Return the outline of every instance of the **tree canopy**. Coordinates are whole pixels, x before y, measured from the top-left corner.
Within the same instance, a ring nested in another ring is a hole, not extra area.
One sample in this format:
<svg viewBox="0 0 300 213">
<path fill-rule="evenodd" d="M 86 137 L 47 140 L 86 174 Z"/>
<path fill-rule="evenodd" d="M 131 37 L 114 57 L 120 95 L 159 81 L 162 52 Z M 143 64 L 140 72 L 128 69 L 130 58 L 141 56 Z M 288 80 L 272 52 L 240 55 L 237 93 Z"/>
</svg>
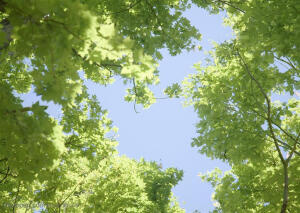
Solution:
<svg viewBox="0 0 300 213">
<path fill-rule="evenodd" d="M 295 94 L 300 88 L 299 78 L 300 68 L 300 3 L 296 0 L 251 0 L 247 1 L 223 0 L 113 0 L 0 0 L 0 179 L 0 212 L 32 212 L 37 209 L 43 212 L 172 212 L 183 212 L 170 190 L 182 179 L 183 172 L 175 168 L 162 169 L 157 163 L 131 159 L 119 155 L 116 149 L 117 142 L 114 136 L 115 129 L 107 114 L 107 110 L 102 108 L 95 96 L 90 95 L 83 80 L 87 79 L 101 85 L 111 84 L 118 76 L 128 87 L 124 100 L 148 107 L 156 101 L 149 87 L 159 83 L 158 63 L 162 58 L 161 49 L 166 48 L 172 56 L 194 48 L 201 35 L 182 14 L 192 3 L 213 13 L 226 12 L 225 23 L 234 29 L 234 39 L 216 45 L 205 64 L 196 64 L 197 73 L 189 76 L 181 85 L 175 84 L 166 89 L 165 93 L 172 98 L 184 96 L 189 104 L 193 105 L 199 118 L 197 126 L 198 137 L 194 138 L 192 145 L 199 148 L 200 153 L 225 161 L 231 166 L 231 170 L 223 174 L 219 169 L 202 176 L 215 187 L 214 199 L 217 203 L 214 212 L 300 212 L 299 190 L 300 164 L 300 102 Z M 47 104 L 36 103 L 31 106 L 22 106 L 22 95 L 32 90 Z M 62 115 L 60 119 L 55 119 L 46 111 L 51 102 L 61 107 Z"/>
<path fill-rule="evenodd" d="M 198 72 L 188 77 L 184 82 L 184 94 L 187 98 L 187 102 L 193 105 L 200 119 L 197 125 L 198 137 L 194 138 L 192 145 L 199 148 L 200 153 L 203 153 L 212 158 L 222 159 L 230 165 L 232 169 L 222 175 L 221 171 L 217 169 L 211 173 L 202 176 L 204 180 L 209 181 L 215 188 L 214 198 L 216 202 L 215 212 L 300 212 L 299 192 L 300 128 L 300 101 L 295 94 L 300 88 L 299 76 L 300 72 L 300 18 L 299 14 L 300 6 L 299 1 L 236 1 L 232 1 L 193 1 L 198 5 L 206 8 L 213 13 L 217 13 L 222 10 L 226 10 L 226 16 L 225 23 L 231 26 L 234 31 L 234 38 L 221 44 L 216 44 L 209 61 L 205 65 L 198 64 L 194 66 Z"/>
<path fill-rule="evenodd" d="M 115 137 L 110 137 L 115 130 L 112 126 L 112 122 L 107 116 L 107 111 L 102 109 L 95 97 L 88 94 L 84 79 L 88 79 L 102 85 L 111 84 L 115 77 L 121 77 L 128 86 L 126 100 L 148 107 L 156 101 L 148 86 L 159 82 L 157 66 L 161 57 L 160 49 L 166 48 L 174 55 L 194 47 L 194 42 L 200 35 L 181 14 L 188 6 L 187 1 L 167 0 L 159 1 L 147 0 L 127 1 L 69 0 L 65 1 L 53 0 L 14 0 L 10 1 L 0 0 L 1 33 L 0 46 L 1 75 L 0 88 L 0 170 L 1 174 L 0 185 L 0 212 L 20 212 L 31 211 L 35 208 L 47 212 L 182 212 L 171 194 L 171 189 L 182 177 L 182 171 L 172 168 L 164 170 L 154 162 L 137 161 L 118 156 Z M 62 113 L 61 119 L 55 119 L 46 112 L 47 106 L 37 102 L 31 106 L 23 107 L 20 94 L 27 93 L 32 89 L 44 102 L 60 105 Z"/>
</svg>

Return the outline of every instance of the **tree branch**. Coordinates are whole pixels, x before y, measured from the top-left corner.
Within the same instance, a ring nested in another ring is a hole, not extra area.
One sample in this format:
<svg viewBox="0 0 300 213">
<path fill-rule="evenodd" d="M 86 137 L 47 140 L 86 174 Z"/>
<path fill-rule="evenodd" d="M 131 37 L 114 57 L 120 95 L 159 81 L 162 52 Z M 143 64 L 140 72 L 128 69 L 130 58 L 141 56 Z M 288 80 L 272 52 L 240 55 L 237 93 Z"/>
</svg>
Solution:
<svg viewBox="0 0 300 213">
<path fill-rule="evenodd" d="M 10 169 L 8 166 L 7 169 L 5 176 L 0 180 L 0 184 L 6 180 L 9 174 Z"/>
<path fill-rule="evenodd" d="M 7 161 L 9 159 L 5 157 L 6 158 L 0 159 L 0 162 L 5 161 Z"/>
<path fill-rule="evenodd" d="M 13 213 L 17 212 L 16 211 L 17 200 L 19 195 L 21 182 L 19 182 L 18 187 L 14 201 L 13 207 L 12 211 L 13 209 Z"/>
<path fill-rule="evenodd" d="M 240 54 L 238 50 L 237 53 L 241 61 L 245 71 L 246 71 L 252 80 L 256 83 L 265 99 L 267 103 L 267 121 L 270 132 L 272 137 L 274 141 L 275 146 L 278 153 L 281 161 L 283 165 L 284 180 L 283 199 L 281 210 L 281 213 L 285 213 L 288 205 L 288 193 L 289 195 L 288 186 L 289 188 L 288 165 L 289 161 L 296 148 L 296 145 L 298 141 L 296 140 L 290 156 L 285 160 L 279 147 L 278 141 L 275 135 L 272 124 L 271 115 L 271 105 L 270 100 L 266 93 L 264 91 L 261 85 L 254 76 L 253 76 L 243 58 Z"/>
<path fill-rule="evenodd" d="M 289 185 L 287 184 L 289 184 L 288 169 L 288 163 L 286 163 L 283 165 L 284 175 L 284 184 L 283 197 L 283 201 L 281 211 L 281 213 L 285 213 L 288 205 L 288 189 Z"/>
<path fill-rule="evenodd" d="M 7 113 L 11 113 L 24 112 L 32 111 L 33 110 L 32 107 L 25 107 L 18 110 L 15 110 L 7 111 Z M 40 106 L 43 107 L 44 111 L 45 110 L 49 107 L 47 106 Z"/>
<path fill-rule="evenodd" d="M 122 66 L 118 64 L 104 63 L 100 63 L 100 64 L 96 62 L 93 61 L 92 64 L 95 66 L 99 67 L 99 68 L 108 70 L 110 74 L 109 78 L 112 77 L 112 70 L 107 67 L 114 67 L 122 69 Z M 88 62 L 86 57 L 81 56 L 73 47 L 72 50 L 75 56 L 79 57 L 82 60 L 86 62 Z"/>
<path fill-rule="evenodd" d="M 294 149 L 295 143 L 294 146 L 292 146 L 284 142 L 277 138 L 278 143 L 282 145 L 280 146 L 290 151 L 290 152 L 294 152 L 292 153 L 296 154 L 300 156 L 300 153 L 297 151 L 296 150 L 297 147 L 295 148 Z M 272 137 L 270 135 L 267 136 Z"/>
<path fill-rule="evenodd" d="M 271 105 L 269 97 L 267 95 L 264 90 L 262 86 L 258 81 L 252 74 L 249 69 L 248 65 L 245 62 L 243 58 L 240 54 L 238 50 L 237 49 L 237 53 L 243 66 L 245 71 L 247 72 L 250 77 L 257 85 L 265 99 L 267 104 L 267 121 L 270 132 L 274 141 L 275 146 L 281 160 L 283 164 L 285 164 L 285 160 L 281 152 L 278 144 L 277 139 L 274 132 L 271 119 Z"/>
<path fill-rule="evenodd" d="M 274 57 L 274 58 L 288 65 L 296 71 L 300 71 L 299 69 L 297 69 L 295 65 L 287 58 L 287 61 L 279 57 L 275 56 Z"/>
<path fill-rule="evenodd" d="M 300 142 L 296 139 L 290 134 L 285 130 L 278 124 L 271 119 L 270 119 L 273 125 L 274 125 L 280 130 L 287 136 L 292 140 L 299 145 L 300 145 Z M 253 109 L 251 109 L 251 110 L 261 117 L 267 120 L 267 117 L 266 117 L 260 113 Z"/>
<path fill-rule="evenodd" d="M 0 0 L 0 12 L 5 12 L 5 7 L 7 4 L 8 3 L 3 0 Z"/>
<path fill-rule="evenodd" d="M 83 178 L 73 189 L 65 198 L 66 199 L 62 199 L 64 200 L 58 204 L 59 209 L 58 213 L 59 212 L 61 211 L 61 207 L 66 201 L 68 199 L 72 196 L 70 195 L 73 195 L 79 185 L 82 184 L 86 177 L 86 176 L 83 175 L 87 175 L 91 172 L 86 172 L 81 175 L 85 176 Z"/>
<path fill-rule="evenodd" d="M 242 13 L 245 13 L 245 11 L 237 7 L 230 2 L 221 0 L 218 0 L 214 1 L 214 3 L 219 2 L 223 4 L 228 5 L 228 6 L 233 8 Z M 221 9 L 223 9 L 222 7 Z"/>
<path fill-rule="evenodd" d="M 136 110 L 136 97 L 138 97 L 136 88 L 135 79 L 134 77 L 132 80 L 134 88 L 135 97 L 134 106 L 134 110 L 136 113 L 140 113 Z"/>
<path fill-rule="evenodd" d="M 130 4 L 128 8 L 123 9 L 119 11 L 108 13 L 104 15 L 113 15 L 118 14 L 129 11 L 129 10 L 133 8 L 141 2 L 141 0 L 139 0 L 134 3 Z"/>
<path fill-rule="evenodd" d="M 294 153 L 297 154 L 298 154 L 296 151 L 297 145 L 296 147 L 297 143 L 295 141 L 293 148 L 289 154 L 289 155 L 286 161 L 287 161 L 288 164 L 289 162 L 292 157 Z M 296 139 L 298 142 L 300 135 L 300 131 Z"/>
</svg>

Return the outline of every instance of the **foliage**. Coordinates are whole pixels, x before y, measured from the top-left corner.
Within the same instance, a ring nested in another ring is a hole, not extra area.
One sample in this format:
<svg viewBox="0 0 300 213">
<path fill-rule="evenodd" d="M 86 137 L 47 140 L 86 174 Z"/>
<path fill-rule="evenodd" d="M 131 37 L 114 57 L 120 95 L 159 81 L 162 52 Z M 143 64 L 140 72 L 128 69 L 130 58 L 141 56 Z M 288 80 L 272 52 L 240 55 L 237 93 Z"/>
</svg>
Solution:
<svg viewBox="0 0 300 213">
<path fill-rule="evenodd" d="M 155 102 L 155 98 L 148 86 L 159 83 L 158 61 L 162 59 L 160 49 L 167 48 L 172 56 L 184 50 L 194 49 L 194 39 L 200 39 L 200 35 L 181 14 L 190 5 L 188 0 L 111 0 L 0 0 L 0 162 L 0 212 L 24 212 L 36 209 L 46 212 L 183 212 L 170 191 L 182 178 L 182 171 L 172 168 L 163 170 L 153 162 L 131 160 L 124 156 L 119 156 L 115 148 L 117 143 L 113 135 L 115 130 L 106 110 L 102 109 L 95 97 L 89 94 L 83 80 L 91 80 L 101 85 L 111 84 L 117 78 L 121 78 L 128 87 L 125 100 L 148 107 Z M 191 0 L 194 4 L 213 13 L 226 12 L 225 23 L 234 29 L 234 39 L 214 46 L 209 63 L 194 65 L 198 72 L 188 77 L 183 83 L 183 89 L 178 83 L 168 87 L 164 92 L 170 97 L 186 96 L 188 104 L 193 105 L 200 119 L 197 126 L 199 136 L 194 139 L 192 145 L 198 147 L 200 152 L 229 163 L 231 170 L 223 174 L 218 169 L 201 177 L 215 187 L 216 212 L 278 212 L 300 212 L 299 194 L 300 172 L 299 168 L 300 144 L 300 102 L 295 93 L 300 87 L 300 39 L 300 3 L 295 0 L 251 0 L 247 1 L 233 0 Z M 37 102 L 31 106 L 23 107 L 21 95 L 30 91 L 34 91 L 46 105 Z M 62 117 L 58 121 L 46 112 L 49 103 L 57 104 L 62 109 Z"/>
<path fill-rule="evenodd" d="M 233 0 L 229 1 L 194 1 L 197 5 L 205 8 L 213 13 L 217 13 L 221 10 L 227 10 L 225 22 L 234 29 L 235 38 L 216 46 L 211 53 L 211 60 L 203 66 L 199 64 L 194 65 L 198 72 L 188 77 L 184 82 L 184 93 L 188 103 L 193 105 L 200 119 L 197 125 L 198 137 L 194 139 L 192 145 L 198 147 L 200 152 L 212 158 L 222 159 L 230 165 L 232 169 L 223 175 L 217 170 L 210 174 L 204 175 L 203 179 L 210 182 L 215 188 L 215 193 L 213 197 L 216 202 L 215 212 L 300 212 L 299 192 L 300 172 L 299 168 L 300 158 L 300 100 L 296 98 L 295 91 L 300 89 L 299 79 L 300 69 L 300 39 L 300 19 L 299 15 L 300 5 L 298 1 L 283 1 L 279 0 L 263 1 L 258 0 L 246 1 Z"/>
<path fill-rule="evenodd" d="M 182 178 L 182 172 L 171 168 L 164 171 L 154 163 L 139 162 L 118 156 L 115 148 L 116 144 L 114 137 L 109 137 L 113 132 L 112 122 L 108 119 L 106 110 L 102 109 L 96 99 L 88 94 L 83 82 L 88 79 L 102 85 L 111 84 L 118 76 L 129 86 L 125 100 L 148 106 L 156 101 L 148 86 L 159 82 L 157 66 L 161 56 L 160 49 L 167 48 L 172 55 L 194 48 L 194 40 L 201 36 L 181 14 L 189 5 L 187 0 L 148 0 L 142 1 L 116 0 L 112 1 L 104 0 L 0 0 L 0 20 L 1 24 L 0 43 L 0 96 L 1 100 L 0 111 L 0 212 L 33 211 L 38 203 L 45 205 L 40 210 L 48 212 L 182 212 L 170 192 L 172 187 Z M 42 105 L 38 102 L 28 107 L 23 106 L 20 94 L 28 93 L 32 88 L 46 105 Z M 54 103 L 61 107 L 63 117 L 57 121 L 49 115 L 46 110 L 49 103 Z"/>
</svg>

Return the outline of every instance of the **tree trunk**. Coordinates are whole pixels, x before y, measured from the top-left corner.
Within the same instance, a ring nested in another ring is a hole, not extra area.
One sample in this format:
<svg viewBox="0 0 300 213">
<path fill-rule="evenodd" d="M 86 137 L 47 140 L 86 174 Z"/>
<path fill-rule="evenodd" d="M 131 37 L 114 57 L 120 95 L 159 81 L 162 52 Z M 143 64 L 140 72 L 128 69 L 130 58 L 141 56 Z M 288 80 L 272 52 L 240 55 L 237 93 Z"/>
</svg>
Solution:
<svg viewBox="0 0 300 213">
<path fill-rule="evenodd" d="M 283 201 L 281 211 L 281 213 L 285 213 L 287 209 L 288 203 L 288 163 L 286 163 L 283 165 L 284 173 L 284 186 L 283 197 Z"/>
</svg>

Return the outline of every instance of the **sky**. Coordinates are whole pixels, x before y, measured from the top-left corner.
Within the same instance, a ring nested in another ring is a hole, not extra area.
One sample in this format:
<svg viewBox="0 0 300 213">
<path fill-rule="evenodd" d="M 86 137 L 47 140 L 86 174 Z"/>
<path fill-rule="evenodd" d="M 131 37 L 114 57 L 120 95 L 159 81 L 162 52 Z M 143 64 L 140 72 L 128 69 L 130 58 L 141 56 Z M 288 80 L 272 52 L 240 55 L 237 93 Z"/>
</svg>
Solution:
<svg viewBox="0 0 300 213">
<path fill-rule="evenodd" d="M 197 116 L 192 107 L 182 107 L 183 100 L 175 99 L 160 99 L 148 109 L 144 110 L 140 107 L 136 107 L 139 113 L 135 113 L 133 103 L 128 103 L 123 100 L 126 88 L 120 80 L 109 86 L 103 88 L 92 83 L 88 83 L 89 91 L 97 96 L 100 102 L 101 106 L 109 110 L 109 116 L 119 129 L 119 144 L 118 149 L 120 153 L 132 158 L 139 159 L 142 157 L 147 160 L 156 161 L 162 164 L 164 168 L 175 167 L 184 171 L 184 175 L 183 179 L 173 191 L 176 197 L 179 199 L 181 207 L 185 208 L 187 213 L 191 213 L 195 210 L 205 213 L 214 208 L 210 198 L 213 192 L 210 184 L 202 182 L 198 174 L 210 171 L 217 167 L 223 170 L 229 170 L 228 166 L 219 161 L 209 159 L 197 152 L 196 148 L 191 147 L 192 138 L 196 136 L 196 130 L 195 125 L 197 121 Z M 175 57 L 169 55 L 167 51 L 163 50 L 164 59 L 160 63 L 159 69 L 160 73 L 160 84 L 153 89 L 157 97 L 164 97 L 163 90 L 173 83 L 180 82 L 189 74 L 194 73 L 193 64 L 203 60 L 208 56 L 203 53 L 212 47 L 211 41 L 221 42 L 232 37 L 231 29 L 222 25 L 222 15 L 210 15 L 202 9 L 196 8 L 192 8 L 184 14 L 190 20 L 193 25 L 199 29 L 202 35 L 202 40 L 199 44 L 204 48 L 200 51 L 185 52 Z"/>
<path fill-rule="evenodd" d="M 125 91 L 127 87 L 123 85 L 122 80 L 118 80 L 113 84 L 105 87 L 97 85 L 91 82 L 87 82 L 89 92 L 97 96 L 101 106 L 109 110 L 109 116 L 113 121 L 115 126 L 119 128 L 119 135 L 118 139 L 119 143 L 118 150 L 121 155 L 126 155 L 131 158 L 139 159 L 143 157 L 145 160 L 156 161 L 162 164 L 163 168 L 174 167 L 184 170 L 184 176 L 182 181 L 174 188 L 173 192 L 178 199 L 181 207 L 185 209 L 187 213 L 191 213 L 196 210 L 199 212 L 205 213 L 213 209 L 213 204 L 211 198 L 213 191 L 210 184 L 202 182 L 198 174 L 210 171 L 217 167 L 225 171 L 229 169 L 229 166 L 219 161 L 209 159 L 197 152 L 197 148 L 191 147 L 192 138 L 197 136 L 195 125 L 197 121 L 197 116 L 192 107 L 182 107 L 183 100 L 177 99 L 162 99 L 158 101 L 148 109 L 144 110 L 138 106 L 137 109 L 139 113 L 135 113 L 133 103 L 128 103 L 124 101 Z M 231 29 L 222 25 L 222 15 L 210 15 L 202 9 L 196 8 L 192 8 L 184 14 L 194 26 L 198 28 L 202 35 L 202 40 L 200 43 L 203 49 L 202 51 L 196 50 L 188 53 L 184 52 L 177 56 L 173 57 L 168 54 L 166 50 L 162 50 L 164 58 L 160 63 L 160 84 L 153 89 L 157 97 L 162 97 L 164 89 L 173 83 L 180 82 L 189 74 L 195 72 L 192 66 L 200 61 L 204 61 L 207 56 L 203 53 L 209 50 L 212 46 L 211 42 L 214 41 L 219 43 L 232 37 Z M 23 96 L 25 105 L 30 105 L 36 101 L 33 93 Z M 49 107 L 49 113 L 55 117 L 59 117 L 60 112 L 59 108 L 53 107 Z"/>
</svg>

